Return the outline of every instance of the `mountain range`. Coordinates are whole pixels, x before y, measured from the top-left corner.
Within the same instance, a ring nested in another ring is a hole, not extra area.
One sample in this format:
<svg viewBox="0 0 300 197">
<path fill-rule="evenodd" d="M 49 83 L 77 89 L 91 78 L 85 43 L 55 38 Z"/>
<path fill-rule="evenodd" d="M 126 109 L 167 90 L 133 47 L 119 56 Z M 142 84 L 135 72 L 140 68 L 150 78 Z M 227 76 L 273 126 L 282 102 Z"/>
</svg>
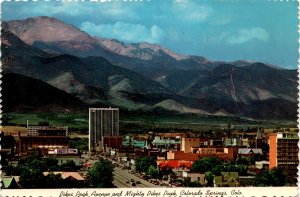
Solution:
<svg viewBox="0 0 300 197">
<path fill-rule="evenodd" d="M 117 40 L 93 37 L 74 26 L 50 17 L 36 17 L 23 20 L 7 21 L 2 23 L 1 46 L 2 58 L 2 69 L 6 80 L 16 80 L 21 77 L 23 81 L 31 81 L 23 84 L 30 85 L 33 79 L 35 84 L 40 84 L 48 90 L 50 94 L 59 95 L 61 91 L 68 95 L 66 100 L 76 99 L 77 106 L 116 106 L 124 109 L 150 111 L 164 110 L 173 113 L 192 113 L 216 115 L 230 115 L 243 116 L 258 119 L 296 119 L 297 109 L 297 71 L 284 69 L 279 67 L 258 62 L 240 60 L 233 62 L 212 61 L 200 56 L 182 55 L 155 44 L 143 43 L 126 44 Z M 74 106 L 68 105 L 66 101 L 59 104 L 55 98 L 44 101 L 43 106 L 57 106 L 61 110 L 62 106 L 67 110 L 75 110 Z M 14 96 L 12 91 L 4 90 L 11 87 L 16 91 L 26 93 L 20 85 L 10 86 L 10 83 L 2 89 L 7 92 L 4 96 L 4 100 Z M 45 110 L 56 110 L 56 107 L 44 107 Z M 30 95 L 41 93 L 38 91 L 31 91 Z M 40 108 L 35 109 L 32 101 L 30 110 L 36 110 Z M 17 109 L 8 107 L 8 111 Z M 46 88 L 45 84 L 51 86 Z"/>
</svg>

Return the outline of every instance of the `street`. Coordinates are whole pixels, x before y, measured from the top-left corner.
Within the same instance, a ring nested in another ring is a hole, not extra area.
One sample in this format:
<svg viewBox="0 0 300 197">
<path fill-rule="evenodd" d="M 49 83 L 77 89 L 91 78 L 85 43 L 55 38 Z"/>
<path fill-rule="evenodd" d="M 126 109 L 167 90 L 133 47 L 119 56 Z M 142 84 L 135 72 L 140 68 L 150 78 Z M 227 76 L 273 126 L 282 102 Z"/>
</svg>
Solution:
<svg viewBox="0 0 300 197">
<path fill-rule="evenodd" d="M 156 185 L 155 185 L 144 180 L 134 175 L 129 173 L 128 170 L 119 168 L 120 167 L 115 167 L 114 170 L 114 182 L 113 180 L 114 185 L 118 187 L 119 188 L 137 187 L 142 188 L 159 187 L 161 187 L 162 186 Z M 136 182 L 135 183 L 140 180 L 140 184 L 136 184 L 136 186 L 132 186 L 131 178 L 132 179 Z M 129 183 L 125 183 L 128 182 L 129 180 Z"/>
<path fill-rule="evenodd" d="M 132 187 L 135 188 L 146 188 L 161 187 L 161 186 L 150 183 L 145 180 L 138 177 L 133 174 L 129 173 L 127 169 L 122 169 L 119 167 L 115 166 L 113 172 L 114 178 L 113 182 L 116 187 L 119 188 L 128 188 Z M 83 157 L 85 158 L 89 158 L 86 162 L 93 164 L 99 160 L 95 158 L 92 159 L 88 157 Z M 112 160 L 102 156 L 99 157 L 101 157 L 104 159 L 112 161 Z M 132 186 L 132 179 L 134 180 L 135 186 Z M 137 181 L 141 182 L 138 184 L 136 184 Z"/>
</svg>

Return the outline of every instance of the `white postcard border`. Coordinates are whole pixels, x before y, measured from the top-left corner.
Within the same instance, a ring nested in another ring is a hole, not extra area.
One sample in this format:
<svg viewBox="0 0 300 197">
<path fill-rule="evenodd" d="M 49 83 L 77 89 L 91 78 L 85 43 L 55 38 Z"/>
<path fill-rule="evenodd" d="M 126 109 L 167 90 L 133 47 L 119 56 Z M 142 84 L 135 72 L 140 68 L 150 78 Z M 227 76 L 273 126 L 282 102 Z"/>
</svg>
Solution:
<svg viewBox="0 0 300 197">
<path fill-rule="evenodd" d="M 299 187 L 231 187 L 225 188 L 220 187 L 216 188 L 206 187 L 201 187 L 199 188 L 110 188 L 100 189 L 96 188 L 76 189 L 1 189 L 0 192 L 0 197 L 197 197 L 266 197 L 294 197 L 299 196 Z M 300 88 L 300 84 L 298 84 L 298 128 L 300 128 L 300 93 L 299 95 Z M 298 18 L 299 22 L 298 27 L 298 33 L 300 33 L 300 1 L 298 0 Z M 286 1 L 297 1 L 295 0 L 267 0 L 276 3 Z M 122 1 L 128 1 L 128 3 L 136 1 L 144 1 L 142 0 L 119 0 Z M 98 2 L 110 2 L 115 0 L 100 0 Z M 221 2 L 235 1 L 237 0 L 218 0 Z M 80 1 L 92 1 L 97 2 L 98 0 L 82 0 Z M 298 171 L 298 186 L 300 184 L 299 173 Z M 300 56 L 298 62 L 298 70 L 300 67 Z M 4 1 L 12 1 L 10 0 L 0 0 L 0 4 Z M 48 0 L 31 0 L 34 1 L 50 1 Z M 300 74 L 298 71 L 298 79 L 300 79 Z M 298 51 L 300 55 L 300 45 L 299 47 Z M 29 0 L 20 0 L 24 2 Z M 152 0 L 143 0 L 147 2 Z M 67 0 L 70 1 L 78 1 L 76 0 Z M 300 140 L 298 145 L 300 148 Z M 65 1 L 63 0 L 55 0 L 58 1 Z M 2 70 L 0 66 L 0 73 Z M 2 111 L 0 107 L 0 114 Z M 300 43 L 300 37 L 298 41 Z M 299 171 L 300 166 L 298 166 Z"/>
<path fill-rule="evenodd" d="M 88 189 L 15 189 L 5 189 L 1 191 L 1 196 L 6 197 L 197 197 L 255 197 L 294 197 L 298 196 L 298 192 L 297 187 L 248 187 L 208 188 L 203 187 L 201 188 L 116 188 L 98 189 L 94 188 Z"/>
</svg>

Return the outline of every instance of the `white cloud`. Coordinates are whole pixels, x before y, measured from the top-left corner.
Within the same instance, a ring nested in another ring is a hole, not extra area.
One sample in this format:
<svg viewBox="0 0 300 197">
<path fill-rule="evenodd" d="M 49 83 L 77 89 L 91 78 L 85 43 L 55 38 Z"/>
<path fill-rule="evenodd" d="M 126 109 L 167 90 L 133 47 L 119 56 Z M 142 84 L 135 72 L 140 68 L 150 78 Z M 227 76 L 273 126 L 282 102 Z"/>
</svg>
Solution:
<svg viewBox="0 0 300 197">
<path fill-rule="evenodd" d="M 195 1 L 185 0 L 178 0 L 174 1 L 171 9 L 172 9 L 174 16 L 186 21 L 197 22 L 202 22 L 206 21 L 213 11 L 212 7 L 208 6 L 204 4 L 200 4 Z"/>
<path fill-rule="evenodd" d="M 30 6 L 30 4 L 19 9 L 19 11 L 24 13 L 28 12 L 28 8 L 32 14 L 39 15 L 50 15 L 63 14 L 67 14 L 71 16 L 75 16 L 80 15 L 83 13 L 89 13 L 93 11 L 93 8 L 90 6 L 81 6 L 83 5 L 79 3 L 81 2 L 75 2 L 62 1 L 58 2 L 53 2 L 43 3 L 37 2 L 35 6 Z"/>
<path fill-rule="evenodd" d="M 147 28 L 146 26 L 139 24 L 126 23 L 122 22 L 117 22 L 113 24 L 101 24 L 97 25 L 93 23 L 89 22 L 85 22 L 81 24 L 81 29 L 93 35 L 102 37 L 107 38 L 114 38 L 122 41 L 129 42 L 141 42 L 158 43 L 165 37 L 165 33 L 164 32 L 161 28 L 156 25 L 152 25 L 151 27 Z"/>
<path fill-rule="evenodd" d="M 95 12 L 96 14 L 97 12 L 102 15 L 108 16 L 118 20 L 125 19 L 136 20 L 140 18 L 136 12 L 136 9 L 138 9 L 138 5 L 130 4 L 130 6 L 122 4 L 121 2 L 107 2 L 109 3 L 104 3 L 101 7 L 101 9 L 99 5 L 96 12 L 96 9 Z"/>
<path fill-rule="evenodd" d="M 82 17 L 80 16 L 87 17 L 88 14 L 92 18 L 98 17 L 99 18 L 108 18 L 112 20 L 136 20 L 140 18 L 136 12 L 138 8 L 138 4 L 130 4 L 130 6 L 125 6 L 124 2 L 93 2 L 89 1 L 85 2 L 77 1 L 60 1 L 58 2 L 52 1 L 50 2 L 36 2 L 34 6 L 29 3 L 24 6 L 19 8 L 18 12 L 25 16 L 29 15 L 28 10 L 30 10 L 30 14 L 35 16 L 44 15 L 52 16 L 61 15 L 65 15 L 73 17 Z"/>
<path fill-rule="evenodd" d="M 255 40 L 262 42 L 268 42 L 269 40 L 269 33 L 264 29 L 260 27 L 253 27 L 255 28 L 251 28 L 247 29 L 248 28 L 239 29 L 235 31 L 225 31 L 220 34 L 209 35 L 204 36 L 203 39 L 207 44 L 211 44 L 215 45 L 222 44 L 229 44 L 233 45 L 246 43 Z"/>
<path fill-rule="evenodd" d="M 256 28 L 246 29 L 240 29 L 236 32 L 231 34 L 232 35 L 227 35 L 223 36 L 226 38 L 227 43 L 232 44 L 240 44 L 253 40 L 257 40 L 262 42 L 266 42 L 269 40 L 269 36 L 268 32 L 264 29 L 260 27 L 254 27 Z"/>
</svg>

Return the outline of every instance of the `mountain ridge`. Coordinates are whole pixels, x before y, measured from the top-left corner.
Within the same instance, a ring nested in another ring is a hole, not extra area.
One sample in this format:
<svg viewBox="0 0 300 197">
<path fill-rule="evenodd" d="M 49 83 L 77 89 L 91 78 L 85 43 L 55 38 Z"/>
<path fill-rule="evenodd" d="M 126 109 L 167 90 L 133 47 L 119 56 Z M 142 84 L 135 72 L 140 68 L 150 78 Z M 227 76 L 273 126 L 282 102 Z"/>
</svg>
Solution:
<svg viewBox="0 0 300 197">
<path fill-rule="evenodd" d="M 168 66 L 171 67 L 183 69 L 190 69 L 184 65 L 186 60 L 199 64 L 191 69 L 206 69 L 215 65 L 227 63 L 223 61 L 212 61 L 202 56 L 188 55 L 182 55 L 173 51 L 170 49 L 162 47 L 157 44 L 151 44 L 146 42 L 126 44 L 115 39 L 110 39 L 95 37 L 91 36 L 74 25 L 64 23 L 64 22 L 55 18 L 46 16 L 40 16 L 38 17 L 33 17 L 22 20 L 3 21 L 2 26 L 5 29 L 13 33 L 27 44 L 30 45 L 35 46 L 47 52 L 51 52 L 55 54 L 69 53 L 69 54 L 82 57 L 93 56 L 102 56 L 115 65 L 132 69 L 141 66 L 150 66 L 158 61 L 148 61 L 157 58 L 156 55 L 159 55 L 158 51 L 161 51 L 166 54 L 169 58 L 174 59 L 169 62 Z M 124 48 L 129 48 L 129 51 L 120 52 L 124 49 L 116 49 L 112 47 L 109 47 L 109 43 L 115 44 L 117 43 Z M 236 65 L 247 64 L 247 60 L 237 60 L 229 63 Z M 132 51 L 136 51 L 137 55 L 132 54 Z M 138 55 L 144 53 L 149 56 Z M 158 62 L 162 67 L 162 62 Z M 142 51 L 146 49 L 151 51 Z"/>
<path fill-rule="evenodd" d="M 62 41 L 49 43 L 36 40 L 28 34 L 23 34 L 23 38 L 27 36 L 29 40 L 33 41 L 31 45 L 26 44 L 16 35 L 8 31 L 17 25 L 15 24 L 9 27 L 9 22 L 4 22 L 1 38 L 3 42 L 1 47 L 2 53 L 3 70 L 7 73 L 15 73 L 41 80 L 79 99 L 88 105 L 101 104 L 117 106 L 126 109 L 137 110 L 154 111 L 161 108 L 179 113 L 193 113 L 238 115 L 256 118 L 296 118 L 297 100 L 297 72 L 293 70 L 280 69 L 261 63 L 242 61 L 235 61 L 239 65 L 223 62 L 213 62 L 201 56 L 190 56 L 186 59 L 177 60 L 166 53 L 157 46 L 144 44 L 148 47 L 156 47 L 157 51 L 150 61 L 126 56 L 114 53 L 94 43 L 94 38 L 90 36 L 85 37 L 93 40 L 93 46 L 100 47 L 100 52 L 104 50 L 103 56 L 99 57 L 83 55 L 75 56 L 82 48 L 76 52 L 65 50 L 70 46 L 84 45 L 86 42 L 69 39 L 65 46 Z M 43 17 L 38 19 L 54 22 L 50 27 L 61 28 L 55 25 L 57 20 L 49 20 L 49 17 Z M 32 26 L 21 25 L 19 33 L 26 32 L 26 27 L 32 31 Z M 73 27 L 73 30 L 80 31 L 74 35 L 81 35 L 82 31 Z M 45 21 L 37 29 L 44 29 Z M 34 26 L 34 20 L 29 23 Z M 65 26 L 60 21 L 59 26 Z M 52 54 L 46 51 L 55 51 Z M 265 107 L 261 110 L 259 106 Z"/>
</svg>

